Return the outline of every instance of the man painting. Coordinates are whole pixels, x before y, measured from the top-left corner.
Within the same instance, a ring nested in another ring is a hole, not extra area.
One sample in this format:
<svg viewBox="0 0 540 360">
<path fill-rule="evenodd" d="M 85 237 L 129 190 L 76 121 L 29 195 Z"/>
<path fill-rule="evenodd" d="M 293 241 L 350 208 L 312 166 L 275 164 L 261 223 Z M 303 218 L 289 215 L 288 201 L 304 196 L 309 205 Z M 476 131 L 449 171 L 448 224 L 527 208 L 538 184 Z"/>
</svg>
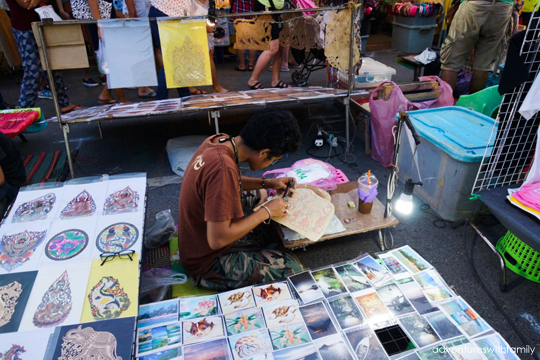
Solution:
<svg viewBox="0 0 540 360">
<path fill-rule="evenodd" d="M 254 178 L 240 175 L 239 163 L 247 162 L 253 171 L 267 167 L 287 153 L 297 151 L 301 142 L 301 134 L 296 120 L 290 113 L 277 108 L 267 108 L 254 116 L 241 131 L 239 136 L 231 137 L 225 134 L 217 134 L 206 139 L 194 155 L 185 172 L 180 194 L 178 231 L 179 237 L 180 262 L 189 274 L 197 280 L 198 285 L 219 290 L 223 290 L 277 280 L 304 269 L 296 257 L 273 243 L 256 238 L 261 223 L 283 216 L 289 207 L 279 194 L 286 189 L 288 182 L 295 179 L 287 177 L 272 179 Z M 266 189 L 275 189 L 279 195 L 248 216 L 244 216 L 244 210 L 252 209 L 256 203 L 263 204 L 267 199 Z"/>
</svg>

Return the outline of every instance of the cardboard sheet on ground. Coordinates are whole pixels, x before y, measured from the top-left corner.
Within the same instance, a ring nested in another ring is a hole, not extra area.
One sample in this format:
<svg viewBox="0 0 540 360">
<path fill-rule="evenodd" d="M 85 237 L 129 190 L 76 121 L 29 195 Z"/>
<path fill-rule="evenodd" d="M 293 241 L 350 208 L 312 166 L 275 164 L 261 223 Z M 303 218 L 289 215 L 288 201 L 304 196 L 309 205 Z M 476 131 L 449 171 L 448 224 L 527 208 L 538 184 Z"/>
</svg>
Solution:
<svg viewBox="0 0 540 360">
<path fill-rule="evenodd" d="M 351 25 L 351 9 L 345 9 L 337 12 L 332 12 L 328 23 L 326 27 L 324 47 L 325 49 L 325 54 L 330 64 L 334 67 L 341 70 L 349 70 L 350 45 Z M 355 40 L 353 47 L 354 52 L 353 57 L 353 64 L 356 64 L 360 58 L 360 53 L 358 49 L 358 45 Z"/>
<path fill-rule="evenodd" d="M 138 254 L 134 254 L 132 260 L 117 257 L 101 266 L 101 260 L 93 260 L 85 296 L 81 318 L 81 322 L 88 322 L 116 318 L 123 318 L 133 316 L 137 316 L 138 310 L 139 259 Z"/>
<path fill-rule="evenodd" d="M 0 230 L 0 274 L 36 270 L 39 268 L 39 264 L 40 258 L 43 254 L 44 245 L 49 229 L 49 222 L 45 221 L 37 221 L 35 222 L 5 225 Z"/>
<path fill-rule="evenodd" d="M 119 20 L 99 20 L 98 22 L 102 35 L 103 51 L 108 68 L 107 79 L 108 88 L 118 88 L 148 86 L 157 86 L 157 79 L 154 55 L 150 27 L 148 19 L 133 19 L 129 21 Z"/>
<path fill-rule="evenodd" d="M 233 48 L 240 50 L 270 50 L 271 32 L 271 22 L 273 22 L 272 16 L 267 15 L 256 17 L 256 21 L 241 19 L 237 19 L 234 24 L 236 32 L 236 41 Z"/>
<path fill-rule="evenodd" d="M 52 329 L 47 330 L 41 330 L 30 332 L 16 332 L 0 335 L 0 354 L 5 354 L 7 359 L 44 359 Z M 10 353 L 14 357 L 8 357 Z"/>
<path fill-rule="evenodd" d="M 56 215 L 63 192 L 63 186 L 52 187 L 48 185 L 43 186 L 31 186 L 22 188 L 19 192 L 11 210 L 4 224 L 19 223 L 24 223 L 41 220 L 47 220 L 51 221 Z"/>
<path fill-rule="evenodd" d="M 334 214 L 334 205 L 330 202 L 316 195 L 312 190 L 299 188 L 295 192 L 293 197 L 289 198 L 289 213 L 280 218 L 273 219 L 274 221 L 295 231 L 312 241 L 316 241 L 321 238 L 325 231 Z"/>
<path fill-rule="evenodd" d="M 33 288 L 20 325 L 19 331 L 39 330 L 41 328 L 51 328 L 61 325 L 69 325 L 79 323 L 86 294 L 85 293 L 87 282 L 90 272 L 91 262 L 87 261 L 78 265 L 46 267 L 40 269 Z"/>
<path fill-rule="evenodd" d="M 159 18 L 158 23 L 167 88 L 173 88 L 193 86 L 203 86 L 212 84 L 208 43 L 206 29 L 206 22 L 199 20 L 163 20 Z"/>
</svg>

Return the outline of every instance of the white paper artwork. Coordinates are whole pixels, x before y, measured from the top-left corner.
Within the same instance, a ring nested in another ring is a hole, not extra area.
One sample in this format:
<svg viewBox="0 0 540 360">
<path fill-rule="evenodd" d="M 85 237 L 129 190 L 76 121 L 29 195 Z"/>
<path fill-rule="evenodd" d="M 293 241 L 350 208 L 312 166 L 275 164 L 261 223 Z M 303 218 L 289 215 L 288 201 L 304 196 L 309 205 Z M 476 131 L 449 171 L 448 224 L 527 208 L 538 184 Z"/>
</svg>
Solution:
<svg viewBox="0 0 540 360">
<path fill-rule="evenodd" d="M 149 20 L 147 19 L 131 19 L 130 21 L 108 20 L 99 20 L 98 23 L 102 32 L 103 48 L 105 59 L 108 66 L 107 82 L 108 88 L 118 88 L 148 86 L 157 86 L 157 79 L 155 62 Z"/>
</svg>

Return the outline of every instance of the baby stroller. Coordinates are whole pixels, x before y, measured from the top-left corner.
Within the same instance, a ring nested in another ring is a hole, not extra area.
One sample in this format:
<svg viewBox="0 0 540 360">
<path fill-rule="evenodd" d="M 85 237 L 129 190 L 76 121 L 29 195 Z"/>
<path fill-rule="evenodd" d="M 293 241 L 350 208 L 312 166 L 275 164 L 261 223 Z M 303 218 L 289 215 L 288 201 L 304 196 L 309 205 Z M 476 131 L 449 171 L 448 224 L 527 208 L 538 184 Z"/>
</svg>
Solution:
<svg viewBox="0 0 540 360">
<path fill-rule="evenodd" d="M 308 52 L 304 49 L 297 49 L 291 48 L 291 52 L 295 60 L 301 67 L 293 72 L 291 75 L 291 78 L 294 84 L 299 87 L 307 87 L 309 78 L 312 72 L 322 69 L 326 69 L 326 57 L 324 53 L 324 49 L 312 49 Z"/>
</svg>

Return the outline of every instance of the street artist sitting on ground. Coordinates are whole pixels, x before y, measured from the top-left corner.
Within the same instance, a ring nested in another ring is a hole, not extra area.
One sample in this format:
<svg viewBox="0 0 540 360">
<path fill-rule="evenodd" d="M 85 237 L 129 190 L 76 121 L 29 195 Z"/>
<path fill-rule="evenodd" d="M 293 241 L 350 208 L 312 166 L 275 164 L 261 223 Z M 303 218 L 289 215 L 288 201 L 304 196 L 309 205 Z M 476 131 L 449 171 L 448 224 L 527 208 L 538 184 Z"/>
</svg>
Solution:
<svg viewBox="0 0 540 360">
<path fill-rule="evenodd" d="M 256 211 L 251 210 L 267 199 L 266 189 L 275 189 L 279 194 L 286 189 L 286 184 L 294 178 L 264 179 L 241 176 L 239 163 L 247 162 L 252 170 L 259 170 L 267 167 L 287 153 L 297 151 L 301 143 L 301 135 L 297 121 L 290 113 L 278 108 L 267 108 L 255 115 L 241 131 L 239 136 L 231 137 L 225 134 L 214 135 L 205 140 L 195 153 L 185 172 L 180 192 L 178 225 L 180 262 L 189 274 L 196 279 L 197 285 L 213 289 L 224 290 L 280 279 L 297 272 L 303 271 L 303 267 L 294 255 L 270 240 L 267 231 L 261 231 L 260 224 L 285 215 L 288 206 L 281 197 L 277 197 Z M 252 214 L 246 216 L 244 212 Z"/>
</svg>

